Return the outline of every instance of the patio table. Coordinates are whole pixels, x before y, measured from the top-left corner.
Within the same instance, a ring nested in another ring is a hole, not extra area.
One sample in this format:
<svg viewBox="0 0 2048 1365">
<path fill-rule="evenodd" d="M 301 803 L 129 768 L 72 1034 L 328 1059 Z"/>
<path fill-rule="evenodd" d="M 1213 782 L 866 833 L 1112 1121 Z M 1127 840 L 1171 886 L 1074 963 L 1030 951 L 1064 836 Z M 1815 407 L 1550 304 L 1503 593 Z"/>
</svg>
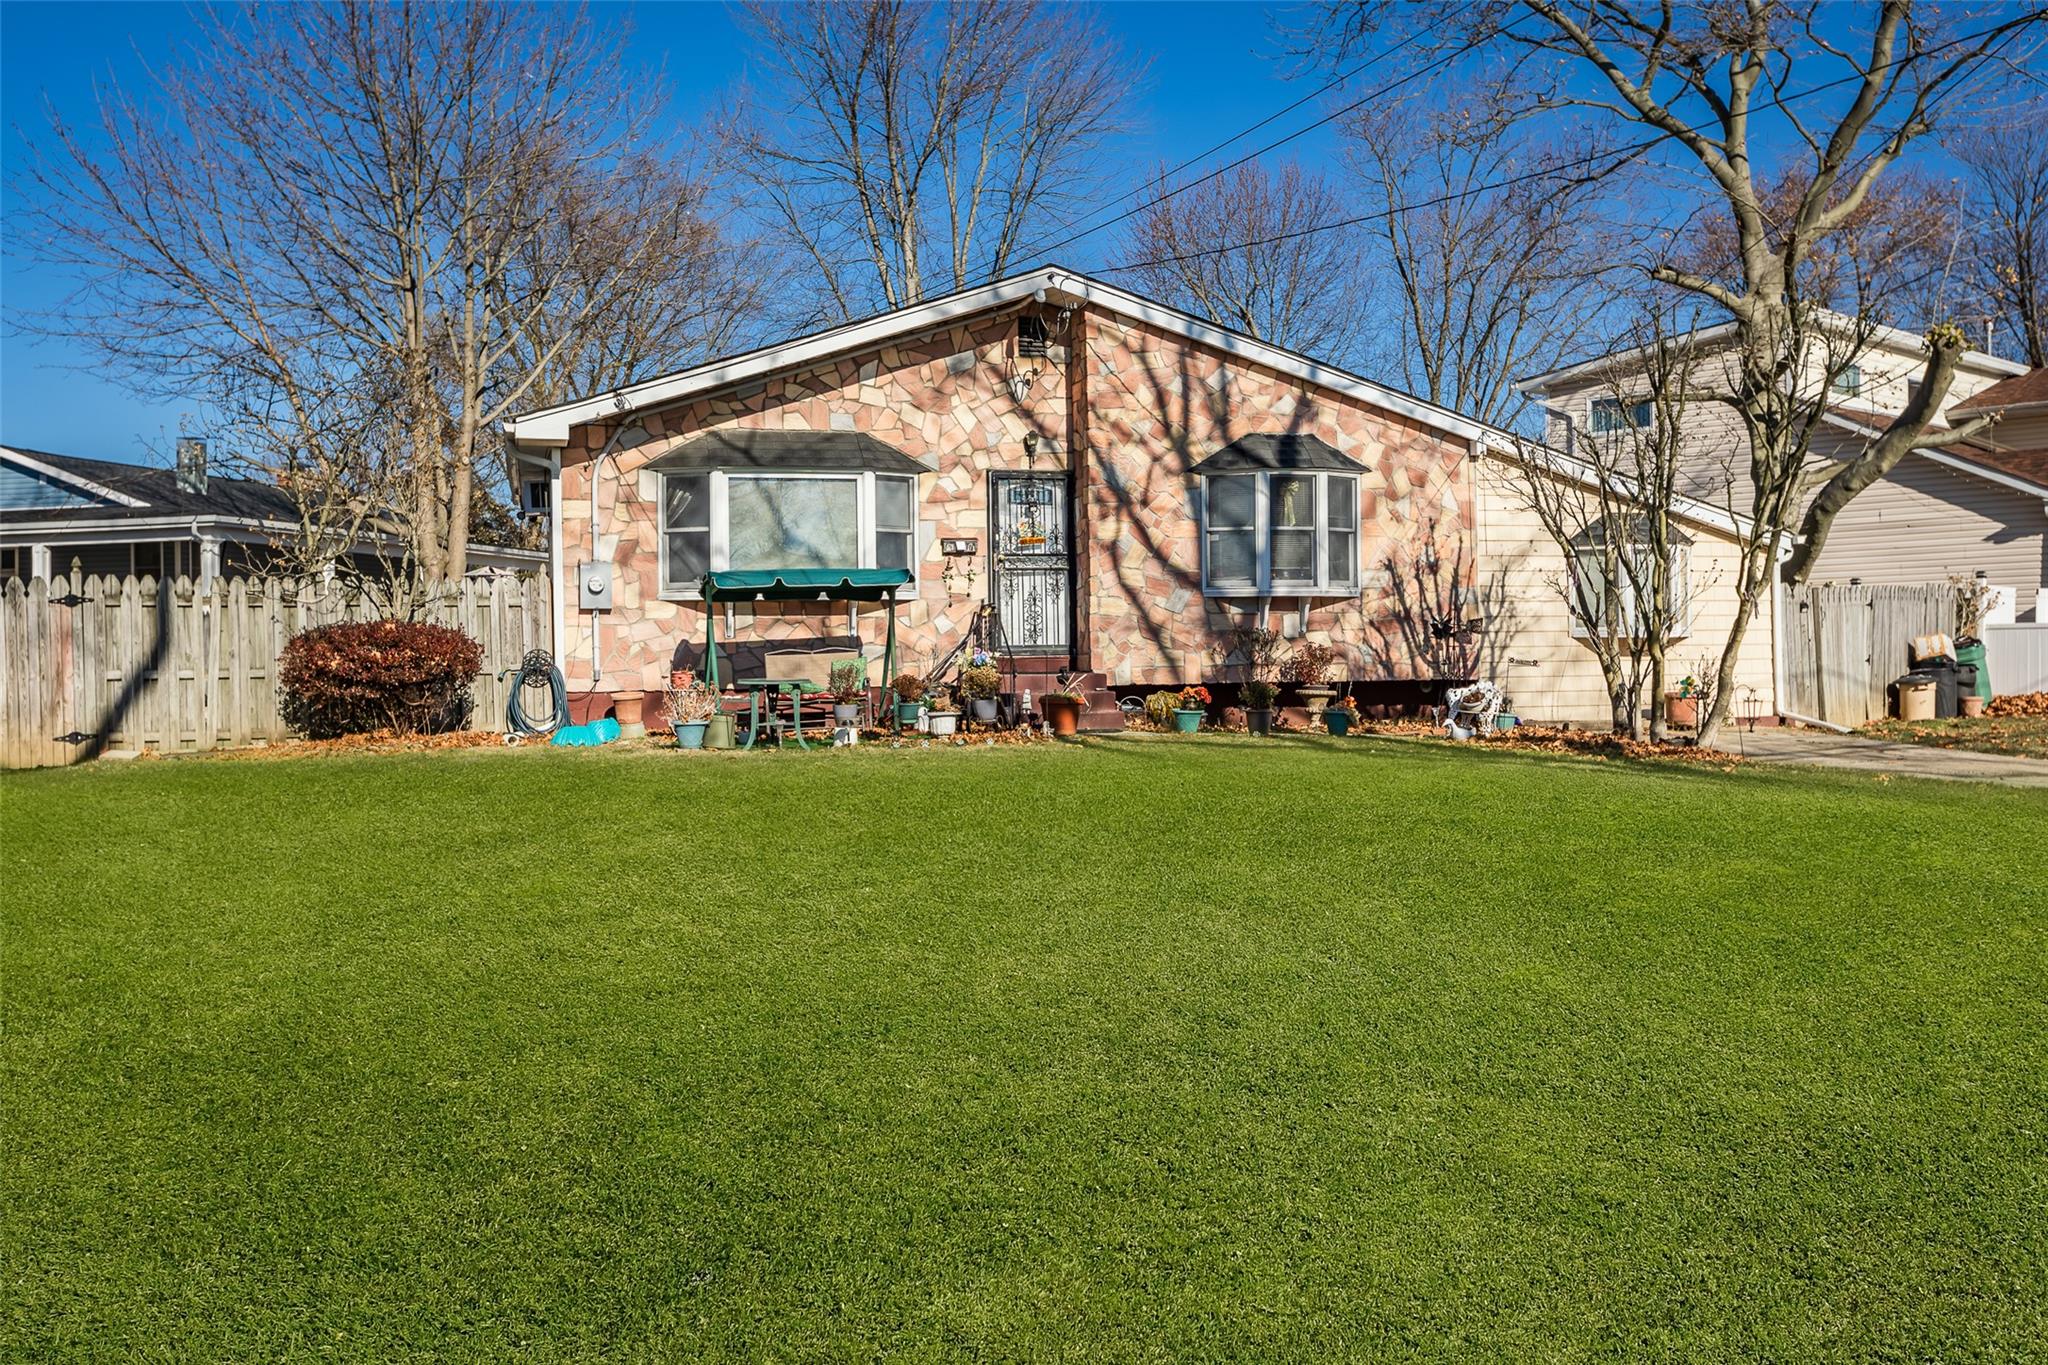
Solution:
<svg viewBox="0 0 2048 1365">
<path fill-rule="evenodd" d="M 799 748 L 807 750 L 810 746 L 803 736 L 801 706 L 805 693 L 819 693 L 826 690 L 805 679 L 744 678 L 735 680 L 734 686 L 747 690 L 749 694 L 749 721 L 748 736 L 741 748 L 750 750 L 754 746 L 760 728 L 762 704 L 766 694 L 772 691 L 790 695 L 792 702 L 793 724 Z M 772 722 L 775 702 L 767 698 L 767 709 Z"/>
</svg>

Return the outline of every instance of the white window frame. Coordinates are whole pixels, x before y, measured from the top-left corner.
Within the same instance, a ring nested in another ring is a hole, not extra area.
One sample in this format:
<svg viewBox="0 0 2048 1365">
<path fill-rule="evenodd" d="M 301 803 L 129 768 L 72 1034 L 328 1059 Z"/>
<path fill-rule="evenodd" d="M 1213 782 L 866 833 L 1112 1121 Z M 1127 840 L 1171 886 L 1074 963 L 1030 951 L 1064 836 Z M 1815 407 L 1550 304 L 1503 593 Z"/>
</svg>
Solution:
<svg viewBox="0 0 2048 1365">
<path fill-rule="evenodd" d="M 1356 597 L 1361 593 L 1364 533 L 1358 473 L 1328 470 L 1223 470 L 1201 476 L 1199 530 L 1202 592 L 1205 597 Z M 1254 576 L 1250 583 L 1213 583 L 1209 559 L 1209 480 L 1220 478 L 1253 478 L 1254 523 Z M 1305 581 L 1275 581 L 1273 574 L 1272 478 L 1310 478 L 1314 484 L 1313 578 Z M 1348 583 L 1329 577 L 1331 482 L 1349 482 L 1353 519 L 1349 529 L 1354 543 Z"/>
<path fill-rule="evenodd" d="M 662 601 L 701 601 L 701 586 L 669 586 L 667 499 L 666 481 L 671 477 L 706 476 L 709 511 L 709 564 L 712 572 L 730 569 L 728 489 L 735 480 L 831 480 L 856 484 L 856 533 L 860 563 L 847 567 L 876 568 L 876 486 L 879 479 L 898 479 L 910 485 L 910 593 L 917 592 L 919 551 L 918 492 L 916 475 L 874 471 L 759 468 L 739 470 L 693 469 L 661 470 L 657 504 L 659 571 Z"/>
<path fill-rule="evenodd" d="M 1608 394 L 1589 396 L 1587 405 L 1586 432 L 1596 437 L 1618 435 L 1626 431 L 1646 429 L 1655 422 L 1654 404 L 1650 398 L 1624 399 Z M 1603 404 L 1613 404 L 1620 415 L 1621 425 L 1605 430 L 1598 425 L 1595 414 Z M 1646 413 L 1642 420 L 1637 420 L 1637 413 Z"/>
<path fill-rule="evenodd" d="M 1667 640 L 1683 640 L 1691 635 L 1693 598 L 1688 545 L 1674 544 L 1669 547 L 1672 558 L 1670 583 L 1677 596 L 1673 624 Z M 1604 552 L 1598 545 L 1573 548 L 1568 566 L 1566 603 L 1571 636 L 1582 640 L 1593 636 L 1576 604 L 1587 575 L 1581 565 L 1589 559 L 1595 572 L 1604 568 Z M 1632 595 L 1621 611 L 1610 616 L 1607 599 L 1617 585 L 1603 581 L 1598 619 L 1609 626 L 1605 633 L 1611 638 L 1639 638 L 1641 615 L 1640 599 Z M 1632 539 L 1622 551 L 1631 557 L 1648 551 L 1648 543 Z"/>
</svg>

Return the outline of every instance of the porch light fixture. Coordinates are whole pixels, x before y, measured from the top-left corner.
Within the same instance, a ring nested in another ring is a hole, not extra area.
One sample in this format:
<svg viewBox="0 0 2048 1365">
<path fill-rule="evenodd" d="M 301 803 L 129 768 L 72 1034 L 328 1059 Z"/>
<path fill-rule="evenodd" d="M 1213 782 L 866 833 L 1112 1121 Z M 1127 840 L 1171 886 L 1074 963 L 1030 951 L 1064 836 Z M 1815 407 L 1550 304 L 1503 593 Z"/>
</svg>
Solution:
<svg viewBox="0 0 2048 1365">
<path fill-rule="evenodd" d="M 1040 438 L 1037 432 L 1027 432 L 1023 437 L 1022 441 L 1023 447 L 1027 460 L 1034 460 L 1040 443 Z"/>
</svg>

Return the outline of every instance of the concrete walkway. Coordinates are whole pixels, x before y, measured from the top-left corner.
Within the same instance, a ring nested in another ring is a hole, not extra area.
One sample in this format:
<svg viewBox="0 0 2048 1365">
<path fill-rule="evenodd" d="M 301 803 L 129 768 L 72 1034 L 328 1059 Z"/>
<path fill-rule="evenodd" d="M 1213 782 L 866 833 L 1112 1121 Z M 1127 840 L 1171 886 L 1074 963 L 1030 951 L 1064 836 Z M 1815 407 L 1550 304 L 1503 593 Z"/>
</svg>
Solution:
<svg viewBox="0 0 2048 1365">
<path fill-rule="evenodd" d="M 1953 780 L 1980 781 L 2009 785 L 2048 788 L 2048 761 L 1879 740 L 1797 727 L 1766 727 L 1737 735 L 1732 726 L 1725 730 L 1717 747 L 1762 761 Z"/>
</svg>

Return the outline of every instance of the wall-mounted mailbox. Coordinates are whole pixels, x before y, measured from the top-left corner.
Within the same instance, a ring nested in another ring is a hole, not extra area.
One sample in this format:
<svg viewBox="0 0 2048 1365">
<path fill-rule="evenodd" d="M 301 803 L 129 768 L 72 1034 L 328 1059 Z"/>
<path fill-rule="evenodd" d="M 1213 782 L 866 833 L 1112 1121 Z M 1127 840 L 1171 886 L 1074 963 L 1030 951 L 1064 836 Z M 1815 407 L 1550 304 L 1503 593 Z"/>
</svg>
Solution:
<svg viewBox="0 0 2048 1365">
<path fill-rule="evenodd" d="M 975 554 L 978 548 L 978 539 L 970 537 L 946 537 L 941 539 L 942 554 L 949 556 L 969 556 Z"/>
</svg>

